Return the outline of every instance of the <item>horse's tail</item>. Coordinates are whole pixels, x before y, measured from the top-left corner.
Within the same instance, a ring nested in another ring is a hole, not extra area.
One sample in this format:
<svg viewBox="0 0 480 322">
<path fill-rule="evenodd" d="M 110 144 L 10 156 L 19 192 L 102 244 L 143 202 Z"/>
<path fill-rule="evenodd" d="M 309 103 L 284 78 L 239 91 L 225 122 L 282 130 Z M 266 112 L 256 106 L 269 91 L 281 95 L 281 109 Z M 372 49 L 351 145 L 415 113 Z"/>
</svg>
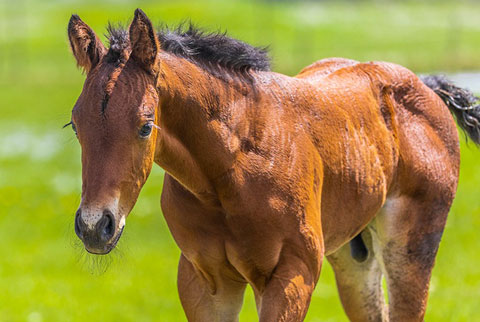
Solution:
<svg viewBox="0 0 480 322">
<path fill-rule="evenodd" d="M 471 91 L 456 86 L 450 81 L 443 76 L 437 75 L 431 75 L 422 77 L 421 80 L 439 96 L 445 103 L 451 112 L 455 117 L 459 126 L 464 132 L 475 144 L 480 146 L 480 98 L 475 96 Z"/>
</svg>

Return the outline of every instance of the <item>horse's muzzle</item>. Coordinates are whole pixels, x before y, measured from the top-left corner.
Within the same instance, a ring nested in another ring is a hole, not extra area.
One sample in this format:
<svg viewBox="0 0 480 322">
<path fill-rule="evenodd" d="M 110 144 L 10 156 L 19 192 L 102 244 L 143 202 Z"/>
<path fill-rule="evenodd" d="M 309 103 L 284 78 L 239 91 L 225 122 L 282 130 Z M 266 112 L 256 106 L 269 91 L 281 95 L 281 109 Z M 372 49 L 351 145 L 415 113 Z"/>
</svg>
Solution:
<svg viewBox="0 0 480 322">
<path fill-rule="evenodd" d="M 76 214 L 75 221 L 75 231 L 78 237 L 83 241 L 85 248 L 89 253 L 96 254 L 108 254 L 116 245 L 123 231 L 123 226 L 116 234 L 117 227 L 114 215 L 108 210 L 104 210 L 100 218 L 95 225 L 87 225 L 84 221 L 81 215 L 81 209 L 79 209 Z"/>
</svg>

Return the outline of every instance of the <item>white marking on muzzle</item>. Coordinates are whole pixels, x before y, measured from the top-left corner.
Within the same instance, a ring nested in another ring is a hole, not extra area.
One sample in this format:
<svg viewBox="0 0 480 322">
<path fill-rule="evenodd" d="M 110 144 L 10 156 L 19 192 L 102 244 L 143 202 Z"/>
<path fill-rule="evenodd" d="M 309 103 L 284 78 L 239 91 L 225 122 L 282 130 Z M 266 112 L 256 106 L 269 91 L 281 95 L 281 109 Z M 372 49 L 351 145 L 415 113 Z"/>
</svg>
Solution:
<svg viewBox="0 0 480 322">
<path fill-rule="evenodd" d="M 120 220 L 119 225 L 119 229 L 122 229 L 125 225 L 125 219 L 126 221 L 125 216 L 126 215 L 123 215 Z"/>
<path fill-rule="evenodd" d="M 81 211 L 81 218 L 86 225 L 89 230 L 93 230 L 98 222 L 103 216 L 104 210 L 109 210 L 113 215 L 117 214 L 118 210 L 118 199 L 115 198 L 113 201 L 108 204 L 98 205 L 89 205 L 85 206 L 81 205 L 80 207 Z M 125 221 L 122 215 L 123 222 Z"/>
</svg>

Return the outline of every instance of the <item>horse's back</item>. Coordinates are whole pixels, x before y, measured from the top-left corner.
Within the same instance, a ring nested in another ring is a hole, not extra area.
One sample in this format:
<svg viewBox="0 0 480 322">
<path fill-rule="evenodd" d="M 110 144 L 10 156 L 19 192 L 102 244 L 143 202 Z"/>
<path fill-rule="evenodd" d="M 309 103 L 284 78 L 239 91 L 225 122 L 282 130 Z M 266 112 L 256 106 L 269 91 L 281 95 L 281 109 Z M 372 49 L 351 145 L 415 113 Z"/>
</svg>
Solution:
<svg viewBox="0 0 480 322">
<path fill-rule="evenodd" d="M 310 81 L 318 81 L 322 78 L 342 68 L 358 64 L 358 61 L 353 60 L 344 58 L 327 58 L 315 62 L 308 66 L 302 69 L 299 74 L 294 77 L 304 79 Z"/>
</svg>

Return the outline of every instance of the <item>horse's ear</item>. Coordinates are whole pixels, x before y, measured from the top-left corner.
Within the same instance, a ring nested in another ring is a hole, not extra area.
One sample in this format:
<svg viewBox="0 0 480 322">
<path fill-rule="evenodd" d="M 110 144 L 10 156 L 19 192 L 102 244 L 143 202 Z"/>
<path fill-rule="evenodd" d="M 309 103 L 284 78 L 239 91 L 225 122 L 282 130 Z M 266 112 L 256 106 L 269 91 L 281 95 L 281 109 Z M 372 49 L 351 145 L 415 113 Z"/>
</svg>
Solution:
<svg viewBox="0 0 480 322">
<path fill-rule="evenodd" d="M 78 15 L 72 15 L 68 25 L 68 33 L 71 49 L 77 61 L 77 65 L 82 68 L 88 73 L 101 59 L 105 53 L 106 50 L 103 44 L 99 39 L 91 28 L 80 19 Z"/>
<path fill-rule="evenodd" d="M 130 42 L 132 51 L 130 57 L 140 64 L 144 69 L 152 73 L 155 73 L 157 62 L 157 55 L 160 49 L 159 41 L 152 24 L 144 12 L 140 8 L 135 10 L 134 18 L 130 26 L 129 31 Z"/>
</svg>

